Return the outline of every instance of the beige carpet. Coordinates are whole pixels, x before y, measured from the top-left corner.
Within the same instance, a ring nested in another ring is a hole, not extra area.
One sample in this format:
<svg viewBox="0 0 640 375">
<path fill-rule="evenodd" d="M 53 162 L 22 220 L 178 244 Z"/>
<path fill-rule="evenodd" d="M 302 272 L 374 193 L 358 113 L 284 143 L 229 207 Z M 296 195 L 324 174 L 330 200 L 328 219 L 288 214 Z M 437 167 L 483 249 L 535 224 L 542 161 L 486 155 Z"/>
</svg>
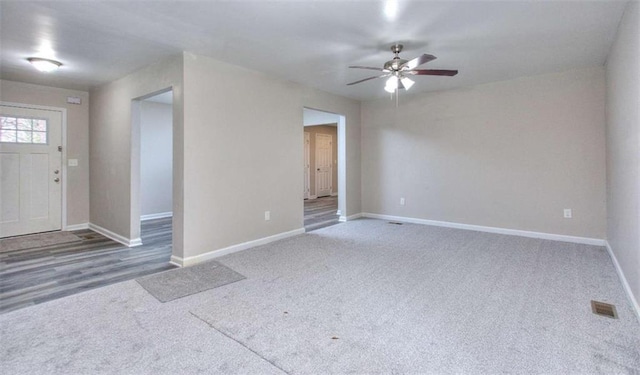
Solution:
<svg viewBox="0 0 640 375">
<path fill-rule="evenodd" d="M 12 237 L 0 240 L 0 252 L 20 250 L 54 245 L 82 241 L 82 239 L 70 232 L 60 231 L 58 232 L 50 232 L 31 235 Z"/>
</svg>

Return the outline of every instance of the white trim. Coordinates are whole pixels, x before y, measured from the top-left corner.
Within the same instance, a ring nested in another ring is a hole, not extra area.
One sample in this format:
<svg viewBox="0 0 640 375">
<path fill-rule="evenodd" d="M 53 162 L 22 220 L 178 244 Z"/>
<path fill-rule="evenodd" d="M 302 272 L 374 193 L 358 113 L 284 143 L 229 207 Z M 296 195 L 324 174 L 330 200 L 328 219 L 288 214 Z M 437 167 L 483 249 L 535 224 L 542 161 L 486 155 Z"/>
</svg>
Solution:
<svg viewBox="0 0 640 375">
<path fill-rule="evenodd" d="M 82 223 L 80 224 L 68 225 L 64 228 L 62 229 L 65 231 L 74 231 L 78 230 L 89 229 L 89 223 Z"/>
<path fill-rule="evenodd" d="M 630 303 L 636 314 L 638 321 L 640 321 L 640 306 L 633 293 L 629 285 L 621 267 L 608 241 L 605 241 L 605 246 L 612 260 L 615 269 L 622 284 L 627 296 Z"/>
<path fill-rule="evenodd" d="M 305 228 L 300 228 L 295 230 L 284 232 L 274 235 L 238 244 L 190 257 L 185 258 L 181 258 L 174 255 L 171 258 L 171 263 L 182 267 L 189 266 L 226 255 L 269 243 L 283 239 L 305 233 Z"/>
<path fill-rule="evenodd" d="M 128 247 L 134 247 L 142 245 L 141 238 L 129 239 L 125 237 L 115 233 L 102 227 L 92 223 L 89 223 L 89 229 L 101 234 L 104 236 L 122 244 Z"/>
<path fill-rule="evenodd" d="M 310 199 L 317 199 L 318 198 L 317 195 L 311 195 L 307 198 Z"/>
<path fill-rule="evenodd" d="M 362 213 L 358 213 L 353 215 L 348 216 L 342 215 L 339 218 L 339 222 L 343 222 L 355 220 L 364 216 L 363 215 Z"/>
<path fill-rule="evenodd" d="M 368 213 L 362 213 L 362 217 L 404 222 L 444 227 L 461 229 L 485 232 L 534 238 L 546 239 L 550 240 L 601 246 L 605 246 L 605 240 L 603 239 L 581 237 L 529 231 L 503 228 L 474 225 L 432 220 L 405 217 Z"/>
<path fill-rule="evenodd" d="M 61 157 L 61 173 L 62 171 L 61 180 L 61 193 L 62 197 L 61 208 L 61 229 L 64 230 L 67 228 L 67 184 L 68 186 L 67 177 L 67 109 L 62 107 L 45 106 L 22 103 L 0 101 L 0 105 L 11 107 L 39 110 L 44 110 L 56 112 L 61 112 L 61 144 L 62 148 Z"/>
<path fill-rule="evenodd" d="M 173 216 L 173 212 L 160 212 L 162 213 L 158 213 L 143 215 L 140 216 L 140 220 L 143 221 L 149 220 L 156 219 L 171 217 Z"/>
<path fill-rule="evenodd" d="M 338 196 L 338 192 L 333 192 L 329 195 L 333 197 L 335 196 Z"/>
<path fill-rule="evenodd" d="M 304 160 L 305 164 L 304 168 L 308 178 L 305 179 L 306 187 L 305 191 L 303 193 L 304 199 L 309 199 L 310 193 L 310 136 L 310 132 L 304 132 L 304 150 L 303 148 L 304 156 Z M 305 163 L 309 160 L 309 164 Z"/>
</svg>

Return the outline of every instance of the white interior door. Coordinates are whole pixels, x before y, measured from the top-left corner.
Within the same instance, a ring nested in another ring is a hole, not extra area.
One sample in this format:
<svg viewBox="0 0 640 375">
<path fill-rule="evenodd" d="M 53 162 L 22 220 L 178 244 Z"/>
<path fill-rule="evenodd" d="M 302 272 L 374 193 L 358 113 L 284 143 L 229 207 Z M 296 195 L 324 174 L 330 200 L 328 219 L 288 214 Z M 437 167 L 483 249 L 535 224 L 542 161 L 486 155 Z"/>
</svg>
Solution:
<svg viewBox="0 0 640 375">
<path fill-rule="evenodd" d="M 61 229 L 62 203 L 62 159 L 60 150 L 62 138 L 62 113 L 57 111 L 24 108 L 5 105 L 0 105 L 0 237 L 6 237 Z"/>
<path fill-rule="evenodd" d="M 328 134 L 316 134 L 316 194 L 318 197 L 331 195 L 332 186 L 332 136 Z"/>
<path fill-rule="evenodd" d="M 303 195 L 304 199 L 308 199 L 310 194 L 310 133 L 304 131 L 304 190 Z"/>
</svg>

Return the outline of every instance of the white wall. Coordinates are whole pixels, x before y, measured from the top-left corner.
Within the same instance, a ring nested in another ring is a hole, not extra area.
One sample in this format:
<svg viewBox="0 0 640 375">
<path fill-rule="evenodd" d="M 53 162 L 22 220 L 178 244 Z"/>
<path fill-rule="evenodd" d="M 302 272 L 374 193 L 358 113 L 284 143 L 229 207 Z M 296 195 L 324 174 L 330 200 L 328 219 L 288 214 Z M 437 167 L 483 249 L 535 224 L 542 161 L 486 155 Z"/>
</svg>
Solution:
<svg viewBox="0 0 640 375">
<path fill-rule="evenodd" d="M 494 227 L 604 239 L 606 226 L 605 197 L 604 71 L 600 67 L 493 83 L 451 91 L 411 96 L 401 94 L 399 109 L 388 99 L 365 102 L 362 106 L 362 131 L 363 211 L 374 213 Z M 573 208 L 573 219 L 563 219 L 563 208 Z M 407 198 L 405 207 L 398 204 L 401 197 Z M 430 84 L 427 78 L 416 84 Z"/>
<path fill-rule="evenodd" d="M 346 174 L 348 212 L 360 213 L 360 174 L 359 147 L 360 107 L 357 101 L 305 88 L 297 84 L 276 79 L 263 74 L 204 57 L 185 54 L 184 106 L 185 138 L 185 258 L 237 244 L 303 228 L 303 171 L 300 165 L 303 155 L 303 106 L 342 114 L 347 117 L 345 139 L 347 143 Z M 271 210 L 271 221 L 265 221 L 263 213 Z"/>
<path fill-rule="evenodd" d="M 140 137 L 139 128 L 131 125 L 138 116 L 139 103 L 134 99 L 169 88 L 173 88 L 173 156 L 174 183 L 173 188 L 173 251 L 182 254 L 182 215 L 183 127 L 182 94 L 183 72 L 183 57 L 181 53 L 167 60 L 144 68 L 125 77 L 97 88 L 91 92 L 92 98 L 90 109 L 90 155 L 91 223 L 107 230 L 124 239 L 134 241 L 140 237 L 140 206 L 139 202 L 140 190 Z"/>
<path fill-rule="evenodd" d="M 38 85 L 2 80 L 0 80 L 0 101 L 63 108 L 67 108 L 67 159 L 78 159 L 78 167 L 67 167 L 67 225 L 79 225 L 88 223 L 89 219 L 89 92 L 70 90 Z M 66 102 L 68 96 L 80 97 L 83 104 L 73 105 Z"/>
<path fill-rule="evenodd" d="M 607 59 L 606 70 L 607 103 L 606 101 L 607 127 L 607 207 L 608 219 L 607 240 L 617 259 L 636 301 L 640 301 L 640 28 L 640 4 L 632 0 L 628 5 L 618 29 L 618 34 Z"/>
<path fill-rule="evenodd" d="M 146 101 L 142 101 L 140 111 L 141 166 L 140 171 L 140 200 L 142 216 L 172 212 L 172 124 L 172 105 Z"/>
</svg>

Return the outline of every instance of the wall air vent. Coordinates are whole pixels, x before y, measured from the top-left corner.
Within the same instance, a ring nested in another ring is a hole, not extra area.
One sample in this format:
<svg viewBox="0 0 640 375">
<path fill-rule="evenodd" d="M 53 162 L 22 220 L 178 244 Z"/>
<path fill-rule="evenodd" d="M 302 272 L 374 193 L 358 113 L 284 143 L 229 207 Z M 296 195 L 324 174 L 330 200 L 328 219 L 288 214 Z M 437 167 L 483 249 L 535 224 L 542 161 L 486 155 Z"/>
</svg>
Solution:
<svg viewBox="0 0 640 375">
<path fill-rule="evenodd" d="M 592 311 L 593 313 L 599 315 L 604 316 L 615 319 L 617 318 L 617 315 L 616 310 L 614 305 L 602 302 L 595 301 L 591 300 Z"/>
</svg>

